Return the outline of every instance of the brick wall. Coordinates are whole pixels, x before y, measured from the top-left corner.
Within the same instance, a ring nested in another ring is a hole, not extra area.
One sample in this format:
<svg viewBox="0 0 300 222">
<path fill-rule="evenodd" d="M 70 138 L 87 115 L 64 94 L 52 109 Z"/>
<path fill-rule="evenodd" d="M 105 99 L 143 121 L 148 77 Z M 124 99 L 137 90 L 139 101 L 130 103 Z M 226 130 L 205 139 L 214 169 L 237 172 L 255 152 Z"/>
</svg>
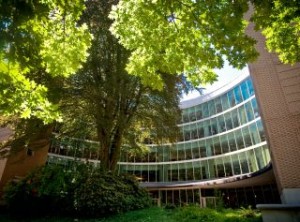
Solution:
<svg viewBox="0 0 300 222">
<path fill-rule="evenodd" d="M 272 160 L 279 190 L 287 188 L 300 188 L 300 63 L 292 66 L 280 63 L 276 55 L 268 53 L 265 48 L 265 39 L 261 34 L 253 30 L 253 24 L 250 24 L 246 33 L 253 37 L 258 41 L 256 47 L 260 54 L 258 60 L 249 64 L 249 70 L 253 80 L 256 95 L 260 109 L 270 147 Z"/>
</svg>

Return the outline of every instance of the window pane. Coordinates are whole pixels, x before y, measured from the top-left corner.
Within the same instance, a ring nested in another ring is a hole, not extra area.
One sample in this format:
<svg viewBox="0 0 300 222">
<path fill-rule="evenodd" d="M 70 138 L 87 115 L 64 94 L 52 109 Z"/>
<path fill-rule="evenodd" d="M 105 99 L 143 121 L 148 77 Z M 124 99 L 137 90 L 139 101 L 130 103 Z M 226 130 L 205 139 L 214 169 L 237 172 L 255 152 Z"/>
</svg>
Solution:
<svg viewBox="0 0 300 222">
<path fill-rule="evenodd" d="M 258 170 L 258 168 L 256 158 L 254 152 L 254 150 L 250 150 L 246 152 L 246 155 L 248 160 L 250 171 L 250 172 L 254 172 Z"/>
<path fill-rule="evenodd" d="M 213 139 L 214 145 L 214 155 L 218 155 L 222 154 L 222 151 L 220 141 L 218 136 Z"/>
<path fill-rule="evenodd" d="M 213 154 L 213 143 L 212 139 L 207 139 L 206 142 L 206 150 L 207 156 L 212 156 Z"/>
<path fill-rule="evenodd" d="M 228 99 L 227 93 L 223 95 L 222 96 L 221 98 L 222 102 L 223 110 L 225 110 L 229 108 L 230 108 L 229 102 Z"/>
<path fill-rule="evenodd" d="M 195 111 L 194 108 L 190 108 L 189 111 L 189 121 L 195 121 L 196 119 Z"/>
<path fill-rule="evenodd" d="M 193 142 L 191 146 L 192 152 L 192 158 L 195 159 L 200 158 L 200 155 L 199 146 L 198 142 Z"/>
<path fill-rule="evenodd" d="M 207 103 L 203 103 L 202 106 L 203 118 L 205 118 L 209 116 L 208 107 Z"/>
<path fill-rule="evenodd" d="M 228 140 L 231 152 L 232 151 L 237 150 L 237 149 L 234 133 L 232 132 L 228 134 Z"/>
<path fill-rule="evenodd" d="M 242 102 L 242 96 L 241 92 L 239 88 L 239 86 L 238 86 L 234 88 L 234 93 L 236 101 L 236 104 L 238 104 Z"/>
<path fill-rule="evenodd" d="M 261 140 L 261 141 L 265 141 L 266 140 L 264 131 L 261 120 L 259 121 L 257 121 L 257 125 L 259 133 Z"/>
<path fill-rule="evenodd" d="M 229 91 L 228 94 L 229 102 L 231 107 L 235 106 L 236 102 L 235 104 L 235 100 L 234 96 L 233 91 Z"/>
<path fill-rule="evenodd" d="M 225 116 L 221 115 L 217 118 L 218 126 L 218 132 L 220 133 L 226 131 L 225 123 L 224 118 L 224 117 Z"/>
<path fill-rule="evenodd" d="M 237 130 L 234 132 L 238 148 L 239 149 L 243 149 L 245 147 L 242 134 L 241 130 Z"/>
<path fill-rule="evenodd" d="M 245 153 L 241 153 L 239 154 L 241 169 L 243 174 L 245 173 L 249 173 L 249 169 L 247 157 Z"/>
<path fill-rule="evenodd" d="M 257 102 L 255 98 L 252 100 L 251 101 L 252 105 L 254 114 L 254 116 L 256 119 L 259 115 Z"/>
<path fill-rule="evenodd" d="M 253 120 L 254 118 L 254 117 L 251 104 L 249 103 L 251 102 L 247 102 L 245 105 L 246 112 L 247 114 L 248 122 Z"/>
<path fill-rule="evenodd" d="M 244 105 L 242 105 L 242 106 L 238 108 L 239 116 L 239 117 L 241 124 L 242 125 L 246 123 L 247 123 L 247 116 L 246 111 Z"/>
<path fill-rule="evenodd" d="M 253 145 L 256 144 L 260 143 L 261 142 L 260 140 L 260 136 L 257 129 L 256 124 L 257 123 L 252 123 L 254 124 L 251 124 L 249 128 L 250 130 L 251 140 L 252 138 Z"/>
<path fill-rule="evenodd" d="M 190 126 L 185 126 L 183 127 L 184 137 L 185 142 L 186 141 L 190 140 Z"/>
<path fill-rule="evenodd" d="M 216 111 L 215 113 L 215 109 L 214 100 L 210 101 L 208 103 L 209 112 L 209 116 L 215 115 Z"/>
<path fill-rule="evenodd" d="M 231 162 L 231 158 L 228 156 L 229 157 L 224 157 L 223 160 L 224 164 L 225 172 L 226 177 L 231 176 L 233 175 Z"/>
<path fill-rule="evenodd" d="M 249 98 L 249 94 L 246 81 L 244 81 L 241 85 L 241 89 L 243 97 L 244 101 L 245 100 Z"/>
<path fill-rule="evenodd" d="M 239 122 L 237 111 L 237 109 L 236 109 L 231 112 L 232 114 L 232 120 L 234 128 L 238 127 L 240 125 Z"/>
<path fill-rule="evenodd" d="M 254 90 L 252 82 L 249 78 L 247 81 L 247 84 L 249 91 L 250 96 L 254 95 Z"/>
<path fill-rule="evenodd" d="M 200 151 L 200 157 L 202 158 L 207 156 L 206 151 L 206 145 L 204 144 L 206 144 L 204 140 L 200 141 L 198 141 L 198 143 Z"/>
<path fill-rule="evenodd" d="M 188 110 L 186 109 L 182 111 L 182 117 L 183 121 L 182 119 L 183 123 L 184 123 L 189 121 L 188 112 Z"/>
<path fill-rule="evenodd" d="M 229 130 L 233 128 L 232 119 L 231 118 L 231 114 L 229 113 L 227 113 L 224 115 L 226 124 L 226 129 Z"/>
<path fill-rule="evenodd" d="M 231 156 L 232 160 L 233 171 L 234 175 L 238 175 L 241 174 L 240 163 L 239 164 L 239 159 L 237 154 Z"/>
<path fill-rule="evenodd" d="M 216 118 L 212 118 L 214 119 L 211 119 L 210 123 L 211 123 L 209 127 L 210 133 L 210 135 L 214 135 L 218 133 L 217 126 L 217 122 Z"/>
<path fill-rule="evenodd" d="M 206 137 L 210 136 L 210 131 L 209 126 L 210 124 L 210 120 L 205 120 L 207 121 L 202 122 L 204 131 L 204 137 Z"/>
<path fill-rule="evenodd" d="M 196 107 L 196 116 L 197 120 L 203 119 L 202 118 L 202 107 L 203 106 L 199 105 Z"/>
<path fill-rule="evenodd" d="M 225 153 L 229 152 L 229 147 L 227 135 L 222 135 L 220 138 L 221 145 L 223 153 Z"/>
<path fill-rule="evenodd" d="M 244 127 L 243 126 L 242 131 L 243 135 L 246 148 L 247 147 L 252 146 L 252 143 L 250 134 L 248 126 Z"/>
<path fill-rule="evenodd" d="M 218 113 L 222 112 L 222 106 L 220 97 L 219 97 L 215 99 L 216 113 Z"/>
</svg>

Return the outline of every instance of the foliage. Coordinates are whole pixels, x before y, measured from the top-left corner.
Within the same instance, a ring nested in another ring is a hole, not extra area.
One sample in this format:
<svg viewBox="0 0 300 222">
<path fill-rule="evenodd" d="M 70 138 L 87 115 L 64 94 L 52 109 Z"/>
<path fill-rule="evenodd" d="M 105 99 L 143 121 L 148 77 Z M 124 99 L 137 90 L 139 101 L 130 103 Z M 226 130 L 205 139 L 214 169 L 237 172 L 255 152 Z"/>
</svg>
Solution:
<svg viewBox="0 0 300 222">
<path fill-rule="evenodd" d="M 296 0 L 272 0 L 274 1 L 266 0 L 263 1 L 259 0 L 252 0 L 255 7 L 255 11 L 254 15 L 252 19 L 255 23 L 257 29 L 262 31 L 266 38 L 266 42 L 268 50 L 272 52 L 276 52 L 279 56 L 279 58 L 283 63 L 288 64 L 293 64 L 300 61 L 300 2 Z"/>
<path fill-rule="evenodd" d="M 72 185 L 71 181 L 74 176 L 71 172 L 64 169 L 58 166 L 49 166 L 38 169 L 30 174 L 25 178 L 18 182 L 11 182 L 6 188 L 4 192 L 4 199 L 8 205 L 8 209 L 14 214 L 17 214 L 31 216 L 35 215 L 39 216 L 43 215 L 67 212 L 72 210 L 72 201 L 73 197 L 72 192 Z M 64 205 L 64 208 L 60 207 Z"/>
<path fill-rule="evenodd" d="M 109 173 L 103 174 L 99 174 L 99 172 L 94 172 L 96 173 L 91 174 L 83 184 L 81 184 L 80 188 L 76 190 L 75 197 L 75 206 L 80 215 L 92 217 L 98 216 L 98 217 L 111 215 L 118 213 L 137 209 L 141 209 L 149 206 L 151 202 L 150 198 L 145 190 L 140 189 L 137 181 L 133 177 L 127 176 L 117 176 L 113 174 Z"/>
<path fill-rule="evenodd" d="M 247 23 L 243 18 L 243 14 L 248 10 L 248 5 L 247 1 L 207 1 L 203 0 L 199 1 L 188 0 L 172 1 L 161 0 L 149 1 L 139 1 L 121 0 L 113 9 L 110 15 L 114 22 L 111 28 L 112 33 L 118 37 L 123 46 L 132 51 L 127 67 L 128 72 L 141 77 L 143 83 L 157 89 L 162 89 L 162 83 L 160 73 L 165 72 L 173 74 L 179 74 L 184 73 L 188 78 L 192 82 L 196 85 L 200 83 L 212 82 L 216 79 L 216 75 L 213 71 L 214 68 L 222 68 L 225 56 L 231 65 L 238 68 L 245 66 L 248 61 L 252 61 L 256 58 L 257 54 L 253 46 L 255 41 L 244 34 Z"/>
<path fill-rule="evenodd" d="M 245 29 L 248 23 L 244 18 L 244 14 L 248 11 L 250 3 L 254 4 L 255 11 L 252 20 L 266 37 L 269 50 L 277 52 L 284 63 L 293 63 L 300 61 L 299 46 L 300 34 L 299 0 L 240 0 L 236 1 L 222 0 L 197 0 L 156 0 L 148 1 L 120 0 L 118 4 L 113 8 L 110 16 L 114 21 L 111 30 L 124 47 L 132 51 L 127 67 L 128 73 L 142 77 L 143 83 L 157 89 L 162 89 L 161 72 L 166 72 L 174 74 L 184 74 L 196 85 L 202 83 L 214 81 L 216 76 L 212 69 L 222 67 L 225 59 L 229 60 L 229 64 L 237 68 L 242 68 L 246 63 L 251 62 L 258 56 L 254 48 L 255 40 L 245 34 Z"/>
<path fill-rule="evenodd" d="M 49 94 L 50 80 L 59 79 L 63 79 L 76 72 L 87 57 L 87 50 L 90 44 L 91 36 L 87 31 L 86 24 L 78 25 L 77 22 L 84 8 L 84 0 L 57 0 L 51 1 L 47 0 L 39 1 L 38 0 L 26 1 L 19 0 L 15 1 L 11 0 L 5 1 L 0 0 L 0 87 L 1 91 L 0 96 L 0 101 L 1 115 L 17 115 L 22 118 L 37 117 L 48 123 L 55 119 L 60 120 L 57 103 L 59 101 Z"/>
<path fill-rule="evenodd" d="M 186 206 L 188 207 L 179 208 L 175 211 L 174 215 L 175 221 L 183 221 L 181 222 L 188 221 L 201 221 L 210 222 L 208 221 L 215 222 L 249 222 L 247 221 L 257 222 L 261 221 L 261 219 L 260 214 L 256 213 L 254 210 L 250 209 L 248 211 L 253 213 L 251 215 L 247 213 L 247 215 L 242 213 L 245 210 L 241 210 L 223 209 L 218 209 L 218 210 L 206 208 L 200 209 L 199 206 Z"/>
<path fill-rule="evenodd" d="M 160 142 L 163 140 L 171 138 L 168 142 L 176 137 L 177 129 L 176 125 L 179 115 L 179 96 L 184 84 L 181 78 L 166 73 L 162 75 L 164 86 L 163 90 L 159 91 L 143 86 L 139 78 L 128 74 L 125 68 L 130 52 L 118 43 L 118 40 L 110 33 L 109 28 L 112 22 L 108 17 L 111 7 L 117 1 L 86 1 L 86 9 L 82 17 L 82 21 L 88 26 L 89 32 L 93 34 L 92 46 L 89 50 L 90 55 L 80 71 L 65 82 L 67 86 L 63 103 L 65 108 L 64 117 L 65 121 L 58 130 L 62 134 L 68 134 L 73 137 L 75 131 L 83 133 L 80 138 L 84 137 L 90 139 L 100 141 L 99 150 L 101 163 L 103 168 L 114 171 L 119 160 L 120 151 L 121 147 L 129 152 L 140 150 L 145 138 L 152 136 Z M 121 146 L 126 143 L 128 146 Z"/>
<path fill-rule="evenodd" d="M 108 173 L 104 173 L 90 165 L 80 164 L 75 164 L 67 169 L 63 167 L 51 165 L 39 169 L 33 172 L 28 176 L 18 182 L 13 182 L 6 187 L 4 195 L 5 200 L 8 206 L 9 211 L 14 215 L 25 216 L 41 216 L 50 215 L 50 216 L 67 214 L 68 215 L 76 215 L 94 217 L 96 216 L 101 217 L 108 214 L 113 214 L 130 210 L 141 209 L 150 206 L 151 202 L 147 192 L 139 187 L 137 182 L 132 176 L 119 176 Z"/>
</svg>

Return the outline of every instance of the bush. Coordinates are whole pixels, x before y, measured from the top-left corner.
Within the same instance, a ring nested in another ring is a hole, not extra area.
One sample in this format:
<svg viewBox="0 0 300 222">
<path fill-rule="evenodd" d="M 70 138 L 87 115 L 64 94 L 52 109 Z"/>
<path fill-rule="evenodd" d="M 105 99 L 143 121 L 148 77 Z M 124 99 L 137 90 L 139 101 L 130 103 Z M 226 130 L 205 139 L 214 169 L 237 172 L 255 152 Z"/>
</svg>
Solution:
<svg viewBox="0 0 300 222">
<path fill-rule="evenodd" d="M 72 166 L 67 169 L 60 166 L 53 166 L 55 165 L 46 166 L 35 171 L 25 178 L 18 182 L 13 182 L 8 185 L 5 190 L 4 197 L 10 212 L 14 214 L 29 216 L 50 215 L 75 214 L 92 217 L 99 216 L 136 209 L 140 209 L 149 206 L 151 202 L 150 198 L 145 190 L 140 188 L 136 180 L 131 176 L 119 176 L 108 173 L 101 172 L 98 168 L 91 167 L 90 165 L 81 164 Z"/>
<path fill-rule="evenodd" d="M 55 165 L 37 169 L 30 174 L 25 178 L 18 182 L 12 182 L 4 189 L 4 198 L 10 211 L 14 214 L 19 214 L 31 216 L 36 215 L 41 215 L 59 213 L 57 214 L 65 213 L 72 210 L 71 204 L 72 204 L 72 189 L 71 179 L 73 175 L 71 172 Z M 66 206 L 63 208 L 60 206 Z"/>
<path fill-rule="evenodd" d="M 147 192 L 140 188 L 136 180 L 131 176 L 117 176 L 109 173 L 103 174 L 104 173 L 95 172 L 76 190 L 75 195 L 75 206 L 77 211 L 83 216 L 93 217 L 98 216 L 104 216 L 127 211 L 131 210 L 140 209 L 150 206 L 151 200 Z"/>
</svg>

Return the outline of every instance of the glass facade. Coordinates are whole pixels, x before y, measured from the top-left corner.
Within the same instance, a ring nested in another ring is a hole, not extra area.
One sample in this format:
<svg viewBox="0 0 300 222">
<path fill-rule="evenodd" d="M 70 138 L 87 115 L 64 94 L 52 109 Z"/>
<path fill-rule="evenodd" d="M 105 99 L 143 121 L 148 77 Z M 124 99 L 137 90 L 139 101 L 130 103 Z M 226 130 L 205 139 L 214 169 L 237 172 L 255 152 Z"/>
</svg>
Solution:
<svg viewBox="0 0 300 222">
<path fill-rule="evenodd" d="M 268 165 L 270 161 L 270 157 L 256 100 L 251 79 L 248 77 L 226 92 L 210 100 L 182 110 L 182 117 L 179 125 L 182 135 L 175 144 L 168 144 L 161 146 L 149 145 L 149 153 L 142 157 L 136 158 L 123 152 L 119 165 L 119 171 L 123 173 L 131 173 L 137 175 L 143 182 L 164 182 L 205 180 L 228 177 L 258 171 Z"/>
</svg>

